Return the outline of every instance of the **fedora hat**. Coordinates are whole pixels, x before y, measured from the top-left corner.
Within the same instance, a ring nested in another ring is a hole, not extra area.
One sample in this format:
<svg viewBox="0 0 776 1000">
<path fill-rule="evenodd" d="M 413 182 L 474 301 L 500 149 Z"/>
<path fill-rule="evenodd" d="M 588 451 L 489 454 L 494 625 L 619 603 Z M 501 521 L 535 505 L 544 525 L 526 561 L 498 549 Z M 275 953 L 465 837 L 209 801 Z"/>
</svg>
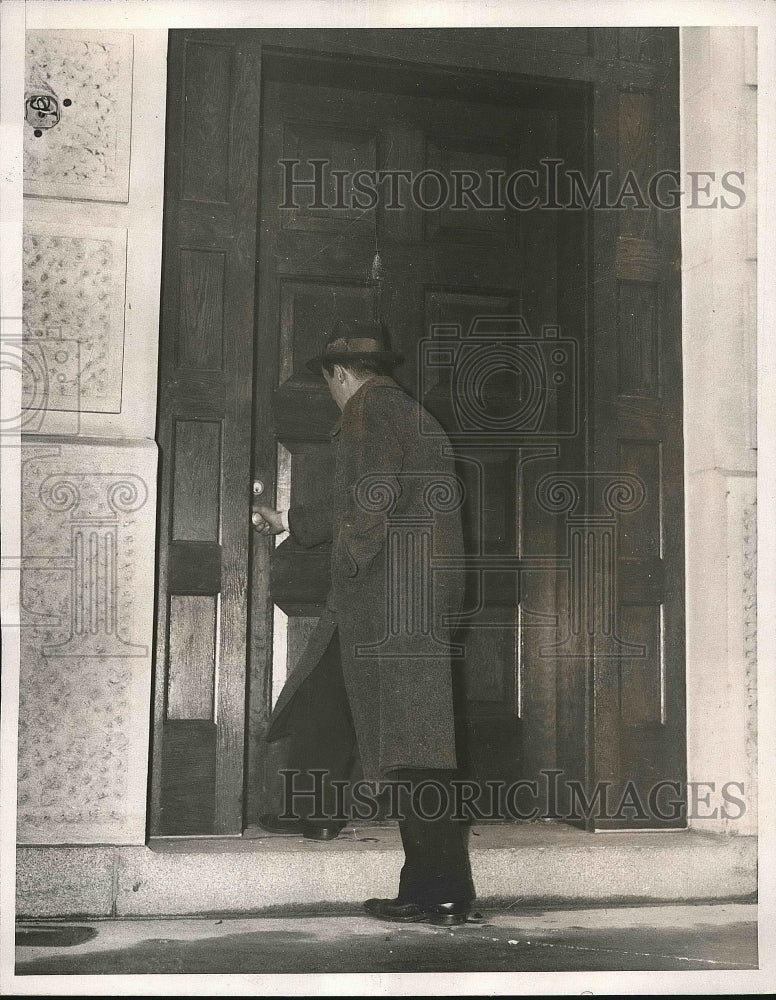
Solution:
<svg viewBox="0 0 776 1000">
<path fill-rule="evenodd" d="M 319 374 L 323 363 L 335 363 L 346 364 L 354 362 L 370 360 L 395 365 L 403 360 L 403 355 L 390 350 L 386 333 L 381 323 L 373 321 L 355 320 L 340 320 L 336 322 L 327 339 L 321 354 L 308 361 L 305 366 L 312 372 Z"/>
</svg>

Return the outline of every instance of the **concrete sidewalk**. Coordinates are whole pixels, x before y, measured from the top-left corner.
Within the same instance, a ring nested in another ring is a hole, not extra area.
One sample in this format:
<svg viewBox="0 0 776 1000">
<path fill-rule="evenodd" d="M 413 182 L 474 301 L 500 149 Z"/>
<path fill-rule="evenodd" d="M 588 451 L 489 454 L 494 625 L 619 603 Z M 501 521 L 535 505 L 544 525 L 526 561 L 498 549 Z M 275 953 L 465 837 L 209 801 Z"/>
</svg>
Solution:
<svg viewBox="0 0 776 1000">
<path fill-rule="evenodd" d="M 275 916 L 53 921 L 22 921 L 17 926 L 16 974 L 74 975 L 79 974 L 204 974 L 451 972 L 534 972 L 549 971 L 748 970 L 757 968 L 757 905 L 749 903 L 613 906 L 580 909 L 508 908 L 483 909 L 484 923 L 451 928 L 383 923 L 364 916 L 360 910 Z"/>
</svg>

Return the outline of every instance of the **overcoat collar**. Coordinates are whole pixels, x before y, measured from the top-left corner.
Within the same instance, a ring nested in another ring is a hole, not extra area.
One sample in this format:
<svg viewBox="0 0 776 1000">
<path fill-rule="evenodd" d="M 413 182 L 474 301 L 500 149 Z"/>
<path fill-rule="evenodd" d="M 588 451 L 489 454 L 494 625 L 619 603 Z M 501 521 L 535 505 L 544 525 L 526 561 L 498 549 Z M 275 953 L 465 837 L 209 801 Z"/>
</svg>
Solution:
<svg viewBox="0 0 776 1000">
<path fill-rule="evenodd" d="M 378 375 L 371 378 L 368 381 L 364 382 L 347 402 L 339 418 L 329 433 L 331 438 L 335 438 L 340 433 L 342 422 L 346 412 L 356 398 L 360 396 L 367 387 L 380 386 L 385 386 L 399 388 L 394 379 L 389 376 Z"/>
</svg>

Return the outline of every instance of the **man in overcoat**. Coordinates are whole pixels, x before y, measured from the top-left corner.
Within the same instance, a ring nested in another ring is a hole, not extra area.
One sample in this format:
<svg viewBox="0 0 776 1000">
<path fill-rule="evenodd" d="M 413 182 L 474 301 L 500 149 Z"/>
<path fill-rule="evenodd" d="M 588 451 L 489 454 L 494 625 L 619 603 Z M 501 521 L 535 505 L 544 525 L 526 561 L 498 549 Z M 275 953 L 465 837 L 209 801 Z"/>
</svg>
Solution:
<svg viewBox="0 0 776 1000">
<path fill-rule="evenodd" d="M 474 895 L 461 827 L 437 807 L 452 800 L 449 783 L 456 765 L 451 665 L 452 635 L 450 619 L 462 606 L 464 579 L 461 567 L 432 572 L 448 556 L 461 556 L 460 489 L 441 429 L 388 374 L 402 358 L 389 350 L 380 324 L 354 321 L 337 325 L 321 355 L 307 364 L 312 371 L 321 372 L 342 414 L 331 435 L 336 457 L 332 501 L 282 512 L 259 506 L 253 520 L 260 532 L 271 535 L 287 529 L 305 547 L 332 540 L 331 589 L 325 610 L 301 658 L 282 691 L 269 722 L 268 741 L 290 735 L 287 768 L 298 772 L 325 771 L 327 781 L 347 779 L 354 755 L 359 756 L 365 780 L 403 782 L 405 791 L 399 824 L 405 855 L 397 899 L 367 899 L 365 909 L 380 919 L 451 924 L 465 922 Z M 307 836 L 329 840 L 340 828 L 325 818 L 315 823 L 308 810 L 301 829 Z M 429 809 L 413 793 L 428 781 L 437 785 Z M 273 816 L 261 820 L 273 829 Z"/>
</svg>

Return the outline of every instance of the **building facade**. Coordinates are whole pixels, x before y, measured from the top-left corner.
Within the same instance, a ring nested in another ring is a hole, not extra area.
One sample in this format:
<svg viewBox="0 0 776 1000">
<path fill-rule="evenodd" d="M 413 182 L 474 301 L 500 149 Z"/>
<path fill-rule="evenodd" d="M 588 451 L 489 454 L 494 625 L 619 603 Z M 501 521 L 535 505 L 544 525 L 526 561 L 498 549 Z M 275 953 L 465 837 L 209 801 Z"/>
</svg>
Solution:
<svg viewBox="0 0 776 1000">
<path fill-rule="evenodd" d="M 351 899 L 334 869 L 361 871 L 365 857 L 315 853 L 321 878 L 310 878 L 303 852 L 247 852 L 247 800 L 232 799 L 236 824 L 211 827 L 211 848 L 185 841 L 174 853 L 150 843 L 152 801 L 161 794 L 160 757 L 151 753 L 153 733 L 159 739 L 160 664 L 158 551 L 165 552 L 171 483 L 160 463 L 160 418 L 174 391 L 160 381 L 160 324 L 164 331 L 163 226 L 166 152 L 169 214 L 172 169 L 168 87 L 170 41 L 167 30 L 86 31 L 50 29 L 28 33 L 25 91 L 24 328 L 34 372 L 26 385 L 22 464 L 22 611 L 18 757 L 17 884 L 19 912 L 26 915 L 129 914 L 253 908 L 274 903 Z M 697 27 L 667 30 L 680 55 L 679 114 L 682 183 L 695 188 L 681 199 L 681 380 L 683 431 L 684 598 L 686 613 L 684 724 L 689 829 L 660 834 L 633 831 L 626 841 L 553 843 L 552 836 L 536 826 L 523 846 L 537 866 L 515 869 L 509 842 L 472 853 L 481 895 L 540 894 L 549 883 L 555 896 L 742 897 L 756 890 L 757 777 L 756 688 L 756 277 L 756 29 Z M 594 128 L 606 127 L 600 108 L 636 107 L 663 70 L 664 48 L 644 29 L 512 30 L 513 56 L 500 47 L 449 47 L 458 73 L 484 68 L 508 83 L 511 74 L 539 74 L 523 53 L 541 52 L 541 78 L 570 79 L 593 92 Z M 242 765 L 251 732 L 222 730 L 230 708 L 222 690 L 246 677 L 231 674 L 223 643 L 233 597 L 221 591 L 171 592 L 181 658 L 194 658 L 201 635 L 179 630 L 212 609 L 213 674 L 200 685 L 166 688 L 180 723 L 204 720 Z M 217 133 L 191 136 L 189 142 L 216 143 L 240 89 L 247 63 L 220 60 L 235 37 L 224 31 L 199 47 L 207 85 L 198 95 Z M 212 306 L 195 295 L 218 276 L 192 240 L 185 231 L 164 266 L 191 296 L 188 315 Z M 207 212 L 207 198 L 227 212 L 231 191 L 207 194 L 218 182 L 217 166 L 200 166 L 181 180 L 196 212 Z M 201 416 L 180 410 L 176 434 L 193 433 L 194 480 L 214 475 L 197 443 Z M 593 852 L 598 889 L 580 889 L 568 851 Z M 193 316 L 187 350 L 206 360 L 210 348 L 195 337 L 211 321 Z M 215 751 L 215 781 L 242 790 L 244 776 L 225 775 L 226 751 Z M 712 207 L 723 174 L 746 193 Z M 648 262 L 621 283 L 658 284 Z M 197 743 L 182 744 L 181 775 L 194 766 Z M 234 251 L 252 269 L 259 243 Z M 38 113 L 60 116 L 52 128 L 36 128 Z M 305 630 L 282 632 L 289 650 Z M 244 663 L 246 650 L 232 639 L 228 649 Z M 387 55 L 411 66 L 412 52 Z M 39 378 L 45 380 L 46 406 L 39 405 Z M 289 42 L 271 38 L 266 46 L 280 50 Z M 300 32 L 299 49 L 316 46 Z M 249 871 L 252 895 L 240 894 Z"/>
</svg>

